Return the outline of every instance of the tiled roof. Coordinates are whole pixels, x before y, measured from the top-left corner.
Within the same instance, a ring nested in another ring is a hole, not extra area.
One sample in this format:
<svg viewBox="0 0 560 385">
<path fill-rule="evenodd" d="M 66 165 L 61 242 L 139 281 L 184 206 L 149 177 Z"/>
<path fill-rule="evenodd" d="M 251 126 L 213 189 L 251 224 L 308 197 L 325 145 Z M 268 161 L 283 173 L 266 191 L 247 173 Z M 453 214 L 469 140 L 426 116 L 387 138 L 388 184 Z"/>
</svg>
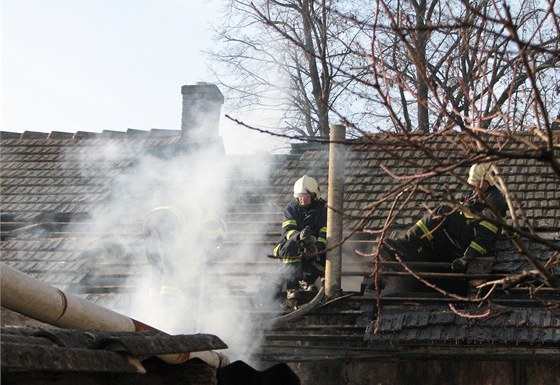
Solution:
<svg viewBox="0 0 560 385">
<path fill-rule="evenodd" d="M 123 200 L 131 202 L 122 213 L 102 225 L 98 224 L 99 216 L 111 216 L 112 200 L 123 198 L 122 182 L 115 182 L 145 158 L 165 159 L 184 154 L 194 153 L 205 144 L 180 142 L 180 131 L 164 130 L 152 130 L 148 133 L 130 130 L 125 133 L 104 132 L 100 134 L 77 133 L 73 135 L 26 133 L 18 135 L 1 133 L 1 150 L 2 174 L 0 182 L 2 234 L 0 257 L 3 262 L 49 284 L 64 288 L 99 304 L 116 306 L 130 300 L 130 293 L 144 277 L 139 273 L 147 264 L 142 225 L 143 216 L 159 203 L 146 200 L 146 193 L 160 189 L 158 177 L 133 181 L 140 186 Z M 227 193 L 233 204 L 224 215 L 228 223 L 230 238 L 222 250 L 242 247 L 245 254 L 251 250 L 267 265 L 279 266 L 267 257 L 278 237 L 276 226 L 281 220 L 282 205 L 269 204 L 269 198 L 275 199 L 275 188 L 270 186 L 267 175 L 253 175 L 246 170 L 248 165 L 254 168 L 254 157 L 229 156 L 228 164 L 235 164 L 225 184 L 231 184 Z M 176 201 L 189 185 L 167 187 L 157 193 L 161 202 Z M 238 265 L 239 252 L 225 252 L 222 261 Z M 188 176 L 191 170 L 187 162 L 181 173 Z M 263 241 L 255 226 L 264 231 L 268 238 Z M 161 176 L 165 177 L 166 169 L 159 169 Z"/>
<path fill-rule="evenodd" d="M 123 302 L 140 278 L 135 273 L 146 261 L 142 235 L 141 215 L 148 206 L 134 205 L 125 217 L 104 228 L 93 227 L 92 214 L 110 206 L 110 200 L 120 193 L 115 190 L 114 181 L 137 162 L 147 152 L 165 158 L 186 148 L 179 140 L 179 132 L 161 131 L 139 132 L 130 129 L 127 133 L 33 135 L 29 132 L 22 135 L 1 134 L 2 175 L 0 180 L 2 236 L 0 255 L 2 261 L 43 281 L 67 289 L 101 305 Z M 255 163 L 255 159 L 230 157 L 242 165 L 227 180 L 229 205 L 224 215 L 228 224 L 229 236 L 220 253 L 220 259 L 208 273 L 211 277 L 226 276 L 233 282 L 232 294 L 239 296 L 258 293 L 259 284 L 271 284 L 266 280 L 278 270 L 277 262 L 266 258 L 279 238 L 283 206 L 292 198 L 292 183 L 304 173 L 316 177 L 326 198 L 328 151 L 322 150 L 305 151 L 305 146 L 299 146 L 300 155 L 272 156 L 265 161 L 272 164 L 272 175 L 250 175 L 248 165 Z M 401 176 L 440 170 L 465 157 L 465 151 L 472 151 L 472 143 L 449 136 L 423 138 L 406 142 L 399 136 L 380 134 L 366 140 L 352 142 L 348 147 L 345 184 L 345 234 L 360 220 L 365 220 L 360 229 L 344 246 L 344 268 L 359 278 L 370 274 L 373 265 L 355 254 L 353 250 L 372 251 L 375 236 L 361 230 L 382 228 L 391 202 L 381 202 L 387 192 L 398 188 L 407 181 L 395 179 L 388 171 Z M 560 179 L 544 161 L 513 157 L 499 163 L 501 174 L 513 194 L 519 198 L 528 220 L 539 234 L 553 242 L 558 242 L 560 226 Z M 532 267 L 507 239 L 501 239 L 493 271 L 506 273 L 522 271 Z M 435 207 L 438 198 L 419 190 L 397 216 L 395 226 L 402 228 L 414 223 L 427 207 Z M 438 173 L 423 180 L 423 185 L 439 192 L 445 184 L 458 196 L 463 192 L 458 176 L 466 175 L 469 164 L 464 164 L 452 173 Z M 460 321 L 446 309 L 440 314 L 451 323 L 445 329 L 460 341 L 469 341 L 477 334 L 462 334 L 451 326 Z M 539 261 L 547 261 L 550 249 L 538 244 L 527 242 Z M 523 148 L 523 142 L 504 143 L 503 149 L 517 151 Z M 424 333 L 436 333 L 442 324 L 426 323 Z M 384 318 L 383 322 L 398 323 L 398 317 L 409 317 L 404 313 Z M 419 332 L 406 331 L 402 338 L 417 341 Z M 479 323 L 481 328 L 492 334 L 491 323 Z M 387 332 L 396 333 L 401 329 L 390 329 L 385 323 L 381 325 Z M 560 148 L 556 138 L 555 156 L 559 158 Z M 371 335 L 371 341 L 381 341 L 383 337 Z M 217 286 L 218 278 L 207 280 Z M 430 150 L 418 148 L 420 142 Z M 530 310 L 535 314 L 546 310 Z M 118 233 L 119 242 L 112 242 Z M 373 203 L 380 201 L 372 212 Z M 146 188 L 155 187 L 147 183 Z"/>
<path fill-rule="evenodd" d="M 473 309 L 464 313 L 474 315 L 471 319 L 440 308 L 426 308 L 413 311 L 384 314 L 379 325 L 372 323 L 366 332 L 365 341 L 372 343 L 386 343 L 392 345 L 404 344 L 409 345 L 423 345 L 436 343 L 443 344 L 474 344 L 527 345 L 557 346 L 560 342 L 560 320 L 554 313 L 540 309 L 502 309 L 503 314 L 498 314 L 491 317 L 481 318 L 475 317 L 485 312 L 480 309 Z M 374 327 L 378 327 L 377 333 Z"/>
<path fill-rule="evenodd" d="M 349 144 L 346 157 L 345 198 L 345 214 L 350 218 L 370 218 L 365 227 L 377 229 L 382 227 L 387 215 L 390 201 L 380 205 L 373 213 L 369 212 L 374 202 L 381 200 L 386 193 L 409 181 L 395 179 L 389 172 L 393 173 L 399 177 L 419 175 L 436 170 L 438 174 L 423 178 L 422 186 L 435 191 L 443 191 L 444 186 L 458 195 L 465 192 L 458 177 L 468 175 L 469 164 L 452 169 L 456 176 L 441 171 L 446 167 L 465 160 L 465 150 L 457 146 L 457 142 L 448 141 L 438 136 L 422 144 L 426 148 L 416 148 L 409 142 L 404 142 L 394 137 L 381 135 L 367 144 L 361 145 L 354 143 Z M 560 229 L 560 198 L 559 177 L 545 160 L 513 158 L 498 162 L 500 172 L 511 194 L 515 196 L 522 202 L 528 221 L 536 228 L 555 232 Z M 328 151 L 312 151 L 304 153 L 300 159 L 287 162 L 282 176 L 276 179 L 275 184 L 282 187 L 287 196 L 293 180 L 303 173 L 308 173 L 317 178 L 321 186 L 327 186 Z M 403 226 L 407 226 L 415 222 L 423 213 L 426 207 L 434 207 L 440 202 L 437 198 L 418 190 L 409 204 L 399 214 L 398 223 Z M 502 148 L 503 151 L 530 151 L 530 148 L 523 148 L 523 143 L 514 143 Z M 556 158 L 560 157 L 560 143 L 557 134 L 557 143 L 554 151 Z"/>
<path fill-rule="evenodd" d="M 2 177 L 0 181 L 0 192 L 2 196 L 2 212 L 3 222 L 40 222 L 41 217 L 83 214 L 91 212 L 94 206 L 102 204 L 108 197 L 111 181 L 134 163 L 138 151 L 153 148 L 170 148 L 177 144 L 180 131 L 175 131 L 174 135 L 168 134 L 162 136 L 151 133 L 143 137 L 131 132 L 124 136 L 108 132 L 86 135 L 79 132 L 70 137 L 58 135 L 37 138 L 27 132 L 18 137 L 1 133 L 1 147 Z"/>
<path fill-rule="evenodd" d="M 211 335 L 182 335 L 170 336 L 160 333 L 106 332 L 63 329 L 29 328 L 19 328 L 3 327 L 1 331 L 2 335 L 2 378 L 9 382 L 10 378 L 17 379 L 20 372 L 56 373 L 60 376 L 79 373 L 83 376 L 105 373 L 137 373 L 141 370 L 150 369 L 148 361 L 146 368 L 139 362 L 150 357 L 167 354 L 222 349 L 228 348 L 219 338 Z M 215 383 L 215 369 L 203 364 L 203 370 L 195 365 L 186 365 L 182 368 L 183 374 L 201 376 L 201 370 L 208 379 L 202 383 Z M 159 372 L 154 370 L 150 375 L 161 376 L 166 370 Z"/>
<path fill-rule="evenodd" d="M 429 175 L 422 179 L 418 190 L 401 210 L 392 226 L 393 229 L 403 229 L 413 224 L 430 208 L 434 208 L 441 202 L 438 197 L 425 191 L 442 192 L 447 188 L 457 199 L 467 192 L 461 179 L 468 175 L 469 163 L 452 168 L 453 173 L 442 171 L 465 160 L 467 152 L 476 147 L 464 134 L 457 133 L 448 136 L 427 138 L 420 135 L 411 138 L 385 134 L 374 135 L 370 138 L 348 144 L 346 153 L 344 209 L 346 232 L 350 232 L 358 222 L 364 229 L 379 230 L 384 226 L 393 199 L 384 200 L 388 193 L 405 186 L 410 179 L 398 177 L 418 175 Z M 374 333 L 376 321 L 372 321 L 367 331 L 365 340 L 372 349 L 388 344 L 399 345 L 416 345 L 434 349 L 434 344 L 465 345 L 493 344 L 498 345 L 506 343 L 527 345 L 542 344 L 553 346 L 559 342 L 557 313 L 541 306 L 538 299 L 533 305 L 527 292 L 515 294 L 513 290 L 496 301 L 513 306 L 512 310 L 497 316 L 495 310 L 486 318 L 466 318 L 451 311 L 446 302 L 434 308 L 430 308 L 431 299 L 409 293 L 393 300 L 402 304 L 393 309 L 394 313 L 382 307 L 380 328 Z M 491 146 L 516 155 L 498 162 L 500 173 L 512 196 L 518 197 L 525 218 L 540 237 L 558 245 L 560 241 L 560 176 L 546 160 L 520 155 L 534 150 L 527 143 L 536 141 L 532 133 L 520 133 L 521 141 L 504 141 L 491 135 L 485 138 Z M 293 182 L 304 173 L 317 178 L 320 186 L 327 186 L 328 152 L 326 147 L 322 150 L 302 151 L 300 159 L 288 160 L 276 174 L 275 183 L 288 200 Z M 527 258 L 504 236 L 498 243 L 492 273 L 521 273 L 534 268 Z M 551 261 L 551 247 L 523 238 L 534 259 L 544 264 Z M 555 144 L 553 152 L 556 160 L 560 159 L 560 137 L 556 131 Z M 560 291 L 552 289 L 548 294 L 552 294 L 549 304 L 557 304 L 560 297 Z M 322 196 L 326 198 L 328 191 L 322 190 Z M 528 301 L 515 302 L 521 297 Z M 560 274 L 558 267 L 552 271 Z M 373 310 L 372 319 L 378 315 Z"/>
</svg>

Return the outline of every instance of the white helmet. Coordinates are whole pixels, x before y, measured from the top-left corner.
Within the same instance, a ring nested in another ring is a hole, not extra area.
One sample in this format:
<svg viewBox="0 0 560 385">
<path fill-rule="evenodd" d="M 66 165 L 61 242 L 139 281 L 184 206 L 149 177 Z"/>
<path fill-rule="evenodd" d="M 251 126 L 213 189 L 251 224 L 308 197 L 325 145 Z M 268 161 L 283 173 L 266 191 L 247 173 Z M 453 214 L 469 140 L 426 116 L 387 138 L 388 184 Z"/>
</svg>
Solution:
<svg viewBox="0 0 560 385">
<path fill-rule="evenodd" d="M 469 171 L 468 183 L 472 185 L 476 185 L 480 182 L 484 180 L 488 181 L 489 184 L 493 186 L 494 182 L 491 172 L 491 164 L 487 163 L 481 163 L 479 164 L 473 164 Z"/>
<path fill-rule="evenodd" d="M 316 194 L 316 199 L 320 199 L 320 190 L 317 181 L 313 178 L 306 175 L 297 180 L 294 185 L 294 197 L 299 197 L 303 195 L 312 193 Z"/>
</svg>

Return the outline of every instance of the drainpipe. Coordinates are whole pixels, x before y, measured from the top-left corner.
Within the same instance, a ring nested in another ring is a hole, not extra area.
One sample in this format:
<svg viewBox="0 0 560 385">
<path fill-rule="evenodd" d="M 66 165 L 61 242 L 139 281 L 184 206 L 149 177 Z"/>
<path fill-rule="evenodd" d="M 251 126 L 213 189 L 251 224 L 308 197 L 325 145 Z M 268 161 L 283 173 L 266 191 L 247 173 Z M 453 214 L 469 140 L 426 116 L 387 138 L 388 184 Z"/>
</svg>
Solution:
<svg viewBox="0 0 560 385">
<path fill-rule="evenodd" d="M 344 193 L 345 171 L 345 147 L 343 143 L 345 139 L 345 125 L 331 125 L 330 130 L 329 163 L 328 180 L 328 192 L 327 239 L 330 250 L 327 253 L 325 277 L 325 293 L 328 298 L 334 298 L 339 296 L 342 292 L 341 283 L 342 247 L 338 244 L 342 241 L 343 227 L 343 209 Z"/>
<path fill-rule="evenodd" d="M 59 289 L 44 283 L 6 265 L 1 262 L 1 306 L 45 323 L 64 328 L 87 330 L 94 329 L 104 331 L 123 331 L 134 332 L 151 331 L 162 332 L 150 326 L 126 316 L 84 300 L 74 295 L 66 293 Z M 214 367 L 218 368 L 229 364 L 229 359 L 222 354 L 212 351 L 203 351 L 161 355 L 157 357 L 169 363 L 181 363 L 194 358 L 199 358 Z"/>
</svg>

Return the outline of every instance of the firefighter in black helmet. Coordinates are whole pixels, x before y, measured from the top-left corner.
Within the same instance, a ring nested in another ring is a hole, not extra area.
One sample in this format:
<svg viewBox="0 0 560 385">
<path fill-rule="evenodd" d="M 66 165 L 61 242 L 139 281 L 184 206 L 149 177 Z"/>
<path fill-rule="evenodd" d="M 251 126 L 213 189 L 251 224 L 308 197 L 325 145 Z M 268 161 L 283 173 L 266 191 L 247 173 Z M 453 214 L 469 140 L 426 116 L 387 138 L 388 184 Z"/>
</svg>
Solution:
<svg viewBox="0 0 560 385">
<path fill-rule="evenodd" d="M 501 229 L 492 219 L 499 219 L 505 216 L 507 209 L 507 205 L 504 195 L 494 184 L 490 163 L 473 164 L 469 171 L 468 183 L 473 187 L 473 191 L 463 204 L 463 209 L 458 210 L 446 205 L 440 205 L 433 212 L 428 213 L 402 235 L 394 238 L 386 239 L 385 244 L 381 249 L 381 257 L 387 259 L 393 259 L 396 252 L 404 261 L 426 261 L 449 262 L 452 272 L 465 272 L 470 262 L 479 256 L 491 255 Z M 407 289 L 406 285 L 398 289 Z"/>
<path fill-rule="evenodd" d="M 309 288 L 320 277 L 324 277 L 326 256 L 325 251 L 327 243 L 326 234 L 327 210 L 323 200 L 321 199 L 319 186 L 314 178 L 305 175 L 294 183 L 294 195 L 296 199 L 288 204 L 285 209 L 282 225 L 282 234 L 280 242 L 274 249 L 274 256 L 281 258 L 285 266 L 284 276 L 287 290 L 287 297 L 283 304 L 283 309 L 292 310 L 297 308 L 300 295 L 299 290 Z"/>
</svg>

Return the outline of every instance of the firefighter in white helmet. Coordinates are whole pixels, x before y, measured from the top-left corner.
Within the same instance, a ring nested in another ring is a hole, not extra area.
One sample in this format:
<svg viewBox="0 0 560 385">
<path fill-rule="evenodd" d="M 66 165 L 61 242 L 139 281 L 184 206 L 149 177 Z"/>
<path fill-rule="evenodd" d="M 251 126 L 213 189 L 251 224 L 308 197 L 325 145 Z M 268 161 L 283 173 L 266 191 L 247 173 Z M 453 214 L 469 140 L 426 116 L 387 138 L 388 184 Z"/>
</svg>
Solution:
<svg viewBox="0 0 560 385">
<path fill-rule="evenodd" d="M 381 248 L 383 258 L 392 259 L 395 252 L 406 261 L 419 261 L 450 262 L 452 271 L 457 272 L 465 272 L 470 262 L 479 256 L 491 255 L 493 251 L 498 236 L 501 230 L 496 220 L 505 216 L 507 209 L 506 199 L 502 193 L 494 184 L 490 163 L 473 164 L 469 171 L 468 183 L 474 188 L 472 194 L 462 202 L 464 209 L 458 210 L 446 205 L 440 205 L 434 210 L 423 217 L 403 235 L 385 240 L 385 246 Z M 417 279 L 412 279 L 409 284 L 399 287 L 397 291 L 408 290 L 411 283 L 417 283 Z"/>
<path fill-rule="evenodd" d="M 274 249 L 274 256 L 281 259 L 285 266 L 285 272 L 284 276 L 287 290 L 287 297 L 282 306 L 285 310 L 293 310 L 297 308 L 300 295 L 299 290 L 311 287 L 319 277 L 324 277 L 326 255 L 325 251 L 327 243 L 326 234 L 327 212 L 324 200 L 322 200 L 318 183 L 314 178 L 304 175 L 294 183 L 294 195 L 296 199 L 288 204 L 284 211 L 282 226 L 282 235 L 280 241 Z"/>
</svg>

